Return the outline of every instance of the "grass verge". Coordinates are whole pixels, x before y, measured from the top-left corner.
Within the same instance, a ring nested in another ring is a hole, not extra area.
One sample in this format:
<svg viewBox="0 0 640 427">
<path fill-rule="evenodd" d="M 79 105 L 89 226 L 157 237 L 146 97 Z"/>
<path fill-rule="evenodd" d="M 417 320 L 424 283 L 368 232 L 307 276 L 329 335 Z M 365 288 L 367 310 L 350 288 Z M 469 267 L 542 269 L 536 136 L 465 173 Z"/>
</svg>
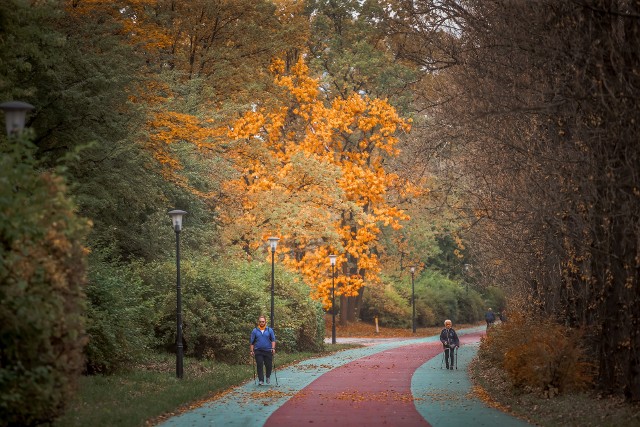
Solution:
<svg viewBox="0 0 640 427">
<path fill-rule="evenodd" d="M 175 378 L 175 356 L 168 354 L 163 355 L 150 355 L 144 363 L 138 365 L 127 371 L 108 376 L 96 375 L 81 378 L 78 394 L 70 404 L 65 415 L 54 423 L 54 427 L 75 427 L 98 426 L 129 427 L 150 426 L 185 410 L 192 409 L 217 396 L 232 387 L 253 379 L 253 365 L 249 359 L 245 365 L 231 365 L 204 360 L 184 358 L 184 376 L 182 380 Z M 321 356 L 345 349 L 358 346 L 347 344 L 326 345 L 326 351 L 318 353 L 278 353 L 276 361 L 279 368 L 307 359 Z"/>
</svg>

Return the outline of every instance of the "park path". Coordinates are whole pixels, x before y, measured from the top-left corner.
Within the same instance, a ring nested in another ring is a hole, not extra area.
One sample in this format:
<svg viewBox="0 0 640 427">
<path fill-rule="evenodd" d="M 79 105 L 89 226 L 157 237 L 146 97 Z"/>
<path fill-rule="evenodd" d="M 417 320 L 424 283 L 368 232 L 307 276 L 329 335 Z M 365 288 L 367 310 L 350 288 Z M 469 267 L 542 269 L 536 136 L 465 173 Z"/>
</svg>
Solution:
<svg viewBox="0 0 640 427">
<path fill-rule="evenodd" d="M 218 399 L 207 403 L 198 408 L 167 420 L 162 426 L 276 427 L 330 425 L 341 427 L 360 426 L 432 426 L 437 427 L 460 426 L 528 426 L 525 422 L 488 407 L 472 395 L 466 368 L 477 352 L 477 345 L 484 332 L 484 326 L 460 331 L 461 345 L 458 354 L 458 370 L 441 369 L 442 352 L 438 337 L 403 340 L 385 340 L 373 345 L 339 352 L 329 356 L 307 360 L 284 369 L 276 369 L 277 385 L 259 387 L 252 381 L 235 388 Z"/>
</svg>

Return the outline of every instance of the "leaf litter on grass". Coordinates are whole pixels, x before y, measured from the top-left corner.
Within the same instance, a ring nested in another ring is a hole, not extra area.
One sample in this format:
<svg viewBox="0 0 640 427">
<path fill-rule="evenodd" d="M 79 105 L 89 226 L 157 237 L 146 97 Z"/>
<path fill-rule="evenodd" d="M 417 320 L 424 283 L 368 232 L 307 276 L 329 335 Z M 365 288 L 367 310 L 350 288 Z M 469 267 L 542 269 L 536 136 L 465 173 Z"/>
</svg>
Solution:
<svg viewBox="0 0 640 427">
<path fill-rule="evenodd" d="M 631 427 L 640 427 L 640 405 L 625 403 L 623 397 L 599 396 L 593 392 L 567 393 L 562 393 L 551 398 L 532 392 L 525 392 L 512 386 L 505 372 L 483 361 L 476 358 L 472 362 L 469 370 L 475 396 L 481 400 L 487 405 L 525 420 L 533 424 L 547 427 L 616 427 L 620 426 Z"/>
</svg>

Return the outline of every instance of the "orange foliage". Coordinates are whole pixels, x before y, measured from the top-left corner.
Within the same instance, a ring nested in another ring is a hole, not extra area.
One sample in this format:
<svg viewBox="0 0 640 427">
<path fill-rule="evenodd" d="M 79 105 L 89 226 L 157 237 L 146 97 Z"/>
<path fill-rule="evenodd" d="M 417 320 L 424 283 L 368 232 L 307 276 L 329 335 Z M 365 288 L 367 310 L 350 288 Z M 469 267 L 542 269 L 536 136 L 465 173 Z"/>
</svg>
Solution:
<svg viewBox="0 0 640 427">
<path fill-rule="evenodd" d="M 129 42 L 133 45 L 141 47 L 148 52 L 153 52 L 171 45 L 171 36 L 159 25 L 150 18 L 153 14 L 144 13 L 146 9 L 158 9 L 158 0 L 123 0 L 115 2 L 100 0 L 67 0 L 66 4 L 68 13 L 80 16 L 98 13 L 104 13 L 113 17 L 116 21 L 121 23 L 121 34 L 126 35 Z"/>
<path fill-rule="evenodd" d="M 242 229 L 255 233 L 249 225 L 264 224 L 271 232 L 278 229 L 288 250 L 282 250 L 285 265 L 298 271 L 305 277 L 305 282 L 313 285 L 313 295 L 329 307 L 332 283 L 328 258 L 330 252 L 341 253 L 337 261 L 336 272 L 340 272 L 335 281 L 337 295 L 355 296 L 363 285 L 379 282 L 380 264 L 374 250 L 382 225 L 398 229 L 408 216 L 400 209 L 387 203 L 388 188 L 398 185 L 399 176 L 384 171 L 384 157 L 397 155 L 398 131 L 409 131 L 409 126 L 387 101 L 354 94 L 345 99 L 334 99 L 329 106 L 322 101 L 317 80 L 310 77 L 307 65 L 301 59 L 286 75 L 284 62 L 276 59 L 271 67 L 277 85 L 285 89 L 286 99 L 280 104 L 247 112 L 227 130 L 227 136 L 233 140 L 233 150 L 228 153 L 235 163 L 239 178 L 227 184 L 225 190 L 241 199 L 244 210 L 226 219 L 234 224 L 234 237 Z M 247 237 L 255 248 L 264 243 Z M 342 265 L 348 262 L 356 267 L 347 271 Z"/>
<path fill-rule="evenodd" d="M 560 392 L 585 389 L 592 381 L 592 367 L 587 362 L 580 344 L 580 330 L 571 329 L 547 319 L 532 319 L 517 313 L 512 313 L 508 321 L 492 328 L 482 341 L 479 352 L 480 356 L 489 359 L 503 368 L 515 386 L 537 391 L 547 397 L 552 397 Z"/>
</svg>

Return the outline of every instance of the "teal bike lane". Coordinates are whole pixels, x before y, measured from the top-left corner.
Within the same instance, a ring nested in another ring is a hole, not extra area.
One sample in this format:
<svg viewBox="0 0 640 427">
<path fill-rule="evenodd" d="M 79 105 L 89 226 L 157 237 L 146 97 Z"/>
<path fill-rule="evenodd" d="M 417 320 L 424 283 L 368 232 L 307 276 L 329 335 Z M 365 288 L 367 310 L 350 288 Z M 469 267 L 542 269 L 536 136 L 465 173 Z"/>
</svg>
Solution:
<svg viewBox="0 0 640 427">
<path fill-rule="evenodd" d="M 526 422 L 487 406 L 473 395 L 467 371 L 468 365 L 477 352 L 479 341 L 485 327 L 457 330 L 462 343 L 458 351 L 457 370 L 442 369 L 442 347 L 437 336 L 399 341 L 386 341 L 379 344 L 343 351 L 327 356 L 308 360 L 275 371 L 271 386 L 257 386 L 253 380 L 232 389 L 220 397 L 192 410 L 171 418 L 159 425 L 164 427 L 189 426 L 221 426 L 239 427 L 302 426 L 331 424 L 337 426 L 432 426 L 436 427 L 477 426 L 529 426 Z"/>
</svg>

